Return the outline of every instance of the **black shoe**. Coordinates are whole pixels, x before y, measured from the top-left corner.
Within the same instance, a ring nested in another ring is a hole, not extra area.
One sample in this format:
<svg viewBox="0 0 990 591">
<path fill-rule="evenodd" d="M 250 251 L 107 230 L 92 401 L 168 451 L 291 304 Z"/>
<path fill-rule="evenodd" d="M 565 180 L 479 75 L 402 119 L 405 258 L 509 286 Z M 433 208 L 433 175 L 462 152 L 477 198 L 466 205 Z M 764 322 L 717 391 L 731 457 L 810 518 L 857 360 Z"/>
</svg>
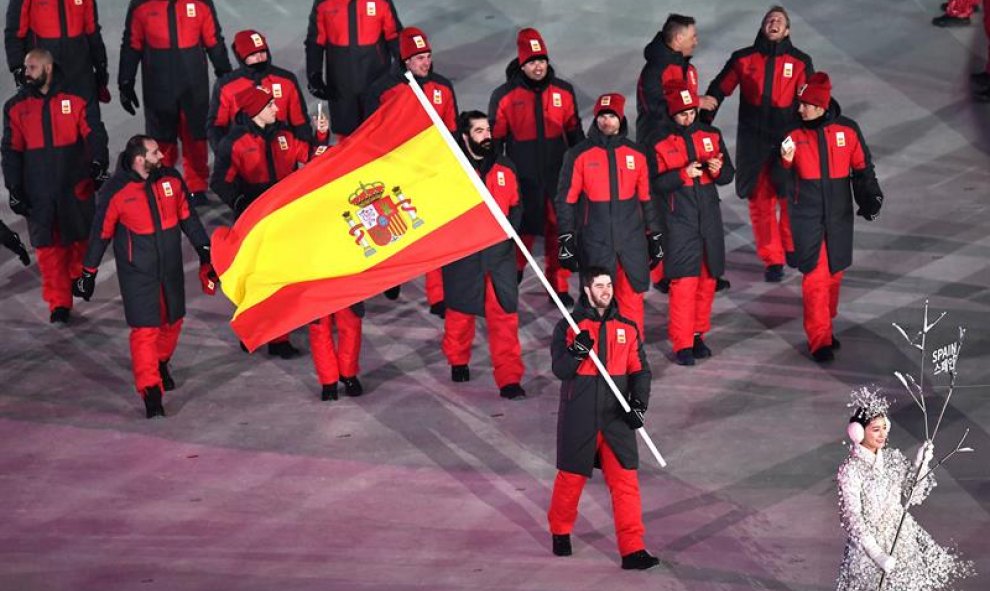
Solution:
<svg viewBox="0 0 990 591">
<path fill-rule="evenodd" d="M 269 343 L 267 346 L 267 351 L 270 356 L 276 356 L 285 359 L 291 359 L 297 356 L 301 353 L 299 349 L 295 348 L 289 341 L 281 341 L 283 342 Z"/>
<path fill-rule="evenodd" d="M 401 290 L 401 284 L 400 286 L 396 286 L 388 289 L 383 292 L 386 298 L 390 300 L 397 300 L 400 294 Z"/>
<path fill-rule="evenodd" d="M 972 83 L 977 86 L 984 87 L 990 86 L 990 72 L 984 71 L 980 72 L 971 74 L 970 78 Z"/>
<path fill-rule="evenodd" d="M 363 388 L 360 382 L 356 376 L 352 377 L 345 377 L 341 376 L 340 380 L 343 384 L 345 389 L 345 395 L 352 397 L 362 396 L 363 392 Z"/>
<path fill-rule="evenodd" d="M 695 365 L 695 359 L 693 354 L 693 350 L 689 348 L 678 350 L 675 354 L 675 360 L 678 365 L 687 366 L 691 366 Z"/>
<path fill-rule="evenodd" d="M 202 207 L 208 205 L 209 201 L 206 192 L 193 192 L 188 195 L 187 201 L 190 206 L 197 207 Z"/>
<path fill-rule="evenodd" d="M 944 14 L 940 16 L 932 19 L 932 24 L 938 27 L 945 28 L 960 27 L 967 26 L 971 24 L 970 18 L 954 17 Z"/>
<path fill-rule="evenodd" d="M 662 293 L 668 294 L 670 289 L 670 279 L 664 278 L 659 281 L 653 284 L 653 287 Z"/>
<path fill-rule="evenodd" d="M 574 299 L 566 292 L 557 292 L 558 297 L 565 308 L 570 309 L 574 306 Z M 552 297 L 550 302 L 553 303 Z"/>
<path fill-rule="evenodd" d="M 144 400 L 146 411 L 146 418 L 151 419 L 158 416 L 165 417 L 165 412 L 162 403 L 162 390 L 157 386 L 152 386 L 145 389 L 144 396 Z"/>
<path fill-rule="evenodd" d="M 622 558 L 622 569 L 627 570 L 646 570 L 657 567 L 660 563 L 659 559 L 652 555 L 644 549 L 624 556 Z"/>
<path fill-rule="evenodd" d="M 824 346 L 812 352 L 812 357 L 816 362 L 821 363 L 825 363 L 830 362 L 834 360 L 834 354 L 831 346 Z"/>
<path fill-rule="evenodd" d="M 519 383 L 512 383 L 500 388 L 500 397 L 512 400 L 525 397 L 526 393 Z"/>
<path fill-rule="evenodd" d="M 765 282 L 772 283 L 777 283 L 781 282 L 784 276 L 783 265 L 777 264 L 767 266 L 765 270 Z"/>
<path fill-rule="evenodd" d="M 556 535 L 558 534 L 552 534 L 552 550 L 554 555 L 559 556 L 568 556 L 572 555 L 572 548 L 570 534 Z"/>
<path fill-rule="evenodd" d="M 691 351 L 693 358 L 698 359 L 704 359 L 712 356 L 712 351 L 704 342 L 701 335 L 697 334 L 694 337 L 693 345 Z"/>
<path fill-rule="evenodd" d="M 54 323 L 67 324 L 70 318 L 70 309 L 65 307 L 57 307 L 50 313 L 50 323 Z"/>
<path fill-rule="evenodd" d="M 985 103 L 990 102 L 990 87 L 989 87 L 981 91 L 974 93 L 973 97 L 976 102 Z"/>
<path fill-rule="evenodd" d="M 470 373 L 468 365 L 455 365 L 451 367 L 451 378 L 453 382 L 468 382 L 470 379 Z"/>
<path fill-rule="evenodd" d="M 521 283 L 523 279 L 524 274 L 524 270 L 518 270 L 517 273 L 517 285 Z"/>
<path fill-rule="evenodd" d="M 718 292 L 730 289 L 731 285 L 730 281 L 721 277 L 717 277 L 716 282 L 715 291 Z"/>
<path fill-rule="evenodd" d="M 339 399 L 338 394 L 338 382 L 334 382 L 330 384 L 326 384 L 322 385 L 321 401 L 334 401 Z"/>
<path fill-rule="evenodd" d="M 833 352 L 841 349 L 841 344 L 839 340 L 833 336 L 832 339 L 831 348 Z"/>
<path fill-rule="evenodd" d="M 175 389 L 175 383 L 169 372 L 168 361 L 160 361 L 158 365 L 160 375 L 162 383 L 163 390 L 167 392 Z"/>
<path fill-rule="evenodd" d="M 446 310 L 445 303 L 443 301 L 430 305 L 429 313 L 435 315 L 441 318 L 445 318 L 445 314 Z"/>
</svg>

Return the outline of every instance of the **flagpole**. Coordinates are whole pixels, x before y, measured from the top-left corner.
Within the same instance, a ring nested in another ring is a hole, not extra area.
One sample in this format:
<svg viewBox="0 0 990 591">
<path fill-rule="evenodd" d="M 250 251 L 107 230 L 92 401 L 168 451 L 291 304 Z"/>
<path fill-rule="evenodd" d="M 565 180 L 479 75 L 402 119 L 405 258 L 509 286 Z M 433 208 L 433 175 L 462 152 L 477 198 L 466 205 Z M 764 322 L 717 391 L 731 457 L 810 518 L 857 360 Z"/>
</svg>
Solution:
<svg viewBox="0 0 990 591">
<path fill-rule="evenodd" d="M 508 220 L 482 180 L 468 161 L 466 156 L 442 121 L 413 75 L 407 71 L 405 75 L 413 92 L 430 117 L 434 126 L 440 130 L 442 136 L 481 196 L 483 200 L 508 237 L 512 239 L 572 330 L 577 333 L 581 330 L 559 298 L 555 290 L 550 284 L 532 255 Z M 632 409 L 593 349 L 589 357 L 617 400 L 624 412 L 629 413 Z M 661 467 L 666 467 L 666 462 L 644 427 L 635 429 Z"/>
</svg>

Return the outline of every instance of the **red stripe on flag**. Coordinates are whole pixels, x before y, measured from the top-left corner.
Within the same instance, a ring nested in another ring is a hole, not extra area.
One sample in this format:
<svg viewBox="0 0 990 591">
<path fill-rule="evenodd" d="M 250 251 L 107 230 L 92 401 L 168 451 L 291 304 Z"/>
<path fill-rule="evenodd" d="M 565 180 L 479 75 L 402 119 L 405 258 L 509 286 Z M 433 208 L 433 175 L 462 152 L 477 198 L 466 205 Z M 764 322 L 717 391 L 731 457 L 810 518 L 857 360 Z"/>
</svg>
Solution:
<svg viewBox="0 0 990 591">
<path fill-rule="evenodd" d="M 323 316 L 379 294 L 388 289 L 482 249 L 506 239 L 506 234 L 483 202 L 399 252 L 387 260 L 359 274 L 292 284 L 284 287 L 265 300 L 242 312 L 231 323 L 233 329 L 250 350 Z"/>
</svg>

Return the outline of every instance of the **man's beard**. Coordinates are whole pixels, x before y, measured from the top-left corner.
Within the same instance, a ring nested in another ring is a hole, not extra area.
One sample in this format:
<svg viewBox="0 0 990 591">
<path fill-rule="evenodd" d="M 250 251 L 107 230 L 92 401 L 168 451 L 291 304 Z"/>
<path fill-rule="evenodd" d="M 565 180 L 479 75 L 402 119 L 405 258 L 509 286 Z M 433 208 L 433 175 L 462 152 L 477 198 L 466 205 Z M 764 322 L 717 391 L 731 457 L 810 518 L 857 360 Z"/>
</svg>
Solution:
<svg viewBox="0 0 990 591">
<path fill-rule="evenodd" d="M 48 77 L 45 72 L 41 72 L 37 78 L 27 78 L 25 83 L 30 86 L 36 88 L 40 88 L 44 86 L 48 81 Z"/>
<path fill-rule="evenodd" d="M 151 179 L 156 179 L 162 177 L 162 164 L 160 161 L 155 163 L 151 163 L 146 161 L 144 166 L 146 172 Z"/>
<path fill-rule="evenodd" d="M 468 143 L 471 153 L 479 157 L 487 157 L 492 153 L 493 149 L 492 140 L 490 139 L 483 140 L 482 142 L 476 142 L 472 139 L 468 137 Z"/>
<path fill-rule="evenodd" d="M 268 60 L 262 61 L 250 64 L 247 64 L 248 68 L 249 68 L 255 71 L 261 71 L 265 70 L 268 66 Z"/>
</svg>

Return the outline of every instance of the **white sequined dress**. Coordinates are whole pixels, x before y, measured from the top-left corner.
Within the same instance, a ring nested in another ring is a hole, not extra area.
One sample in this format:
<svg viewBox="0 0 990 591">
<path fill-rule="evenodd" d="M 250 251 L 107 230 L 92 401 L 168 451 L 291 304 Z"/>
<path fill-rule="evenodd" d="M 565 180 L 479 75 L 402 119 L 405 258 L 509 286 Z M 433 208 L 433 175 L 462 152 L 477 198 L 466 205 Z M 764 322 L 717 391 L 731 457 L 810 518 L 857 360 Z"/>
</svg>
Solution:
<svg viewBox="0 0 990 591">
<path fill-rule="evenodd" d="M 837 591 L 876 591 L 882 571 L 870 555 L 878 556 L 877 552 L 889 553 L 902 513 L 902 507 L 916 475 L 916 468 L 896 449 L 880 450 L 875 454 L 860 445 L 853 445 L 849 456 L 840 467 L 837 475 L 841 524 L 848 536 L 837 582 Z M 897 563 L 885 582 L 883 589 L 901 591 L 932 591 L 944 589 L 955 580 L 971 574 L 971 564 L 961 560 L 954 552 L 939 545 L 909 514 L 906 518 L 893 555 Z M 915 488 L 910 505 L 921 504 L 935 485 L 933 476 L 929 476 Z"/>
</svg>

